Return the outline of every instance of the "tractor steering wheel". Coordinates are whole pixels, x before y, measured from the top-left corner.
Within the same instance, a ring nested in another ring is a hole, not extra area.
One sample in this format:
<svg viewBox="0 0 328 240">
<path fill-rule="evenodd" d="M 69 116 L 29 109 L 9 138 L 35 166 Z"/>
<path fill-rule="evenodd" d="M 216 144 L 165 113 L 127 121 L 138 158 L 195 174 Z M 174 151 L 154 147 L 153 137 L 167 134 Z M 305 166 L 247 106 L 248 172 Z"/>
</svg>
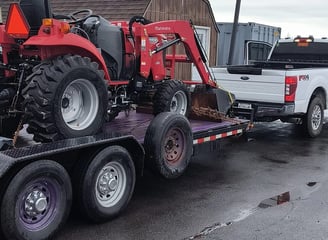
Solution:
<svg viewBox="0 0 328 240">
<path fill-rule="evenodd" d="M 69 21 L 70 24 L 76 24 L 82 22 L 92 15 L 93 13 L 93 11 L 89 9 L 82 9 L 84 10 L 79 10 L 69 14 L 68 17 L 73 20 Z M 80 17 L 76 17 L 81 14 L 82 14 L 84 15 Z"/>
</svg>

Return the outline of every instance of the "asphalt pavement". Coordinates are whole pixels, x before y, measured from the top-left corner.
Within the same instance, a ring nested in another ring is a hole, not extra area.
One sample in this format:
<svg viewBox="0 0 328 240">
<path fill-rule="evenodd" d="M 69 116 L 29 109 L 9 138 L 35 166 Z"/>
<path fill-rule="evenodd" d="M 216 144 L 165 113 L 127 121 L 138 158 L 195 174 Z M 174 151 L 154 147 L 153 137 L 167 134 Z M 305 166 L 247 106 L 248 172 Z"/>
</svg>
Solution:
<svg viewBox="0 0 328 240">
<path fill-rule="evenodd" d="M 177 180 L 166 180 L 154 175 L 150 172 L 146 172 L 145 176 L 137 180 L 136 190 L 128 207 L 120 217 L 104 224 L 93 224 L 80 217 L 78 213 L 74 211 L 65 227 L 57 235 L 55 240 L 77 239 L 82 240 L 123 240 L 166 239 L 170 240 L 203 239 L 320 239 L 328 239 L 327 223 L 328 203 L 328 154 L 328 126 L 324 126 L 324 133 L 316 139 L 308 139 L 301 136 L 292 124 L 276 122 L 259 124 L 248 134 L 248 141 L 239 138 L 231 138 L 222 141 L 218 149 L 213 149 L 208 145 L 202 146 L 193 159 L 186 173 Z"/>
</svg>

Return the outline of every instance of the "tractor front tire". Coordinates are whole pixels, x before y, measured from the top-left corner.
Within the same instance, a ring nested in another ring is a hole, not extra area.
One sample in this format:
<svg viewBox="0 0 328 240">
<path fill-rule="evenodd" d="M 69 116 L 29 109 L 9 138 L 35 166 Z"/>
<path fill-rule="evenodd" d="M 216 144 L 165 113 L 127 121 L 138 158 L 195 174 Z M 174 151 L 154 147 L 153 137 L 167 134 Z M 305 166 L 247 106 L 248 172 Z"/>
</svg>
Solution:
<svg viewBox="0 0 328 240">
<path fill-rule="evenodd" d="M 154 101 L 153 110 L 154 116 L 162 112 L 172 112 L 184 115 L 184 116 L 188 116 L 190 109 L 191 102 L 190 99 L 190 95 L 189 91 L 185 85 L 181 81 L 177 80 L 168 80 L 163 82 L 156 92 L 154 96 Z"/>
<path fill-rule="evenodd" d="M 107 109 L 108 95 L 107 88 L 102 71 L 98 69 L 98 63 L 92 62 L 88 58 L 75 55 L 67 55 L 41 64 L 27 80 L 29 83 L 23 91 L 25 111 L 29 114 L 27 131 L 34 135 L 34 140 L 40 142 L 49 142 L 67 138 L 71 138 L 95 134 L 99 132 L 105 120 Z"/>
</svg>

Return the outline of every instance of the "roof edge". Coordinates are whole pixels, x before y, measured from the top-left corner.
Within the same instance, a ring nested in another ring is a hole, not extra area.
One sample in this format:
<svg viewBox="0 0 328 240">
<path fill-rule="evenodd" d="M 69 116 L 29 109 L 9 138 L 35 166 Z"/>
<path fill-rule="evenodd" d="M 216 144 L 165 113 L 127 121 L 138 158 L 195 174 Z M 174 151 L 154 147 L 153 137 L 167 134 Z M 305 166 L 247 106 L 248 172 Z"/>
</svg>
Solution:
<svg viewBox="0 0 328 240">
<path fill-rule="evenodd" d="M 145 9 L 144 10 L 143 17 L 145 17 L 145 15 L 148 11 L 151 4 L 153 0 L 149 0 L 147 5 Z"/>
<path fill-rule="evenodd" d="M 209 1 L 210 0 L 202 0 L 208 7 L 209 8 L 210 16 L 212 20 L 216 30 L 218 33 L 220 32 L 215 19 L 213 12 L 213 10 Z"/>
</svg>

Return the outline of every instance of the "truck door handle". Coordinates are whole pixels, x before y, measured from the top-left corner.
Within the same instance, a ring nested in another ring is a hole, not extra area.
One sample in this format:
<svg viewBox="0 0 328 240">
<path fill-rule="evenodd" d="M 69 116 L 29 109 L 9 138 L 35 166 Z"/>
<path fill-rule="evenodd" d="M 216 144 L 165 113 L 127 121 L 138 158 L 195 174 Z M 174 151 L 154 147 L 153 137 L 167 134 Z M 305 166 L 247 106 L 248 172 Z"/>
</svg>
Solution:
<svg viewBox="0 0 328 240">
<path fill-rule="evenodd" d="M 249 77 L 247 76 L 241 76 L 240 79 L 243 80 L 249 80 Z"/>
</svg>

